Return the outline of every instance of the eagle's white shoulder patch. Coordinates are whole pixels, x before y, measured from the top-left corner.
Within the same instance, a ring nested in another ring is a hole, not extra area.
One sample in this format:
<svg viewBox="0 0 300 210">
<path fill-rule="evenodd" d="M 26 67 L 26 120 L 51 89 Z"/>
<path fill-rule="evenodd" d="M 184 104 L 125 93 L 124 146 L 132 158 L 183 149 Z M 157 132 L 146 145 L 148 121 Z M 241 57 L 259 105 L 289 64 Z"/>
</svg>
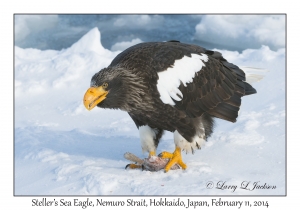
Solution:
<svg viewBox="0 0 300 210">
<path fill-rule="evenodd" d="M 195 54 L 191 54 L 191 57 L 185 56 L 181 60 L 176 60 L 173 66 L 168 68 L 164 71 L 158 73 L 159 78 L 157 84 L 157 88 L 160 94 L 160 98 L 164 104 L 176 105 L 172 99 L 179 101 L 181 100 L 183 96 L 181 92 L 178 88 L 179 88 L 181 81 L 184 86 L 193 81 L 195 74 L 201 70 L 203 66 L 205 66 L 204 62 L 208 62 L 208 56 L 204 54 L 202 55 Z"/>
</svg>

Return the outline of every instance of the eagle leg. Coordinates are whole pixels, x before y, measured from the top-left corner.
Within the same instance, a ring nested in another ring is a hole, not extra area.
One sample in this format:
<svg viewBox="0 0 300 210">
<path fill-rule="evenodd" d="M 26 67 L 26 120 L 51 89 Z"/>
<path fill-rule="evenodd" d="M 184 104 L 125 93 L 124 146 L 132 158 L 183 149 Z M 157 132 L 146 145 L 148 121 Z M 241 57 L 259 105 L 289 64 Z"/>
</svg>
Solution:
<svg viewBox="0 0 300 210">
<path fill-rule="evenodd" d="M 170 159 L 168 163 L 165 167 L 165 172 L 168 172 L 173 165 L 177 163 L 177 164 L 181 166 L 182 169 L 186 169 L 187 167 L 185 163 L 183 163 L 181 155 L 181 148 L 176 146 L 175 151 L 173 153 L 165 152 L 160 153 L 159 157 Z"/>
</svg>

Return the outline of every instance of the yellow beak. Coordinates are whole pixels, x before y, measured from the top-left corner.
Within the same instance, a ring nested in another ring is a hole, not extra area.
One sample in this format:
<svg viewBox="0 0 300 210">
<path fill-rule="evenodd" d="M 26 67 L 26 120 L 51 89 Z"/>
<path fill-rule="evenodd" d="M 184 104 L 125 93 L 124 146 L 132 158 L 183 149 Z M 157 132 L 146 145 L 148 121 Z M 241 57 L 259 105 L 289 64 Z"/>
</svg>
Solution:
<svg viewBox="0 0 300 210">
<path fill-rule="evenodd" d="M 84 105 L 88 111 L 92 109 L 98 104 L 105 99 L 107 94 L 108 94 L 108 90 L 107 92 L 102 86 L 98 87 L 92 87 L 87 90 L 84 96 L 83 101 Z"/>
</svg>

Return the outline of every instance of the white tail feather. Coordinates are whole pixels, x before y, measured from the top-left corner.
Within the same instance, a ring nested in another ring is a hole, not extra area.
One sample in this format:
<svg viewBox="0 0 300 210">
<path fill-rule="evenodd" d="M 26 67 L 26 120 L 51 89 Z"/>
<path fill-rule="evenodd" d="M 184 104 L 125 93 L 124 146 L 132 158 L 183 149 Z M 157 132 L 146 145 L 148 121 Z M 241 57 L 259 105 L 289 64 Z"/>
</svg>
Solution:
<svg viewBox="0 0 300 210">
<path fill-rule="evenodd" d="M 240 69 L 241 69 L 245 72 L 246 76 L 246 82 L 250 84 L 255 83 L 253 82 L 257 82 L 263 79 L 263 78 L 269 70 L 265 69 L 263 69 L 252 67 L 240 67 Z"/>
</svg>

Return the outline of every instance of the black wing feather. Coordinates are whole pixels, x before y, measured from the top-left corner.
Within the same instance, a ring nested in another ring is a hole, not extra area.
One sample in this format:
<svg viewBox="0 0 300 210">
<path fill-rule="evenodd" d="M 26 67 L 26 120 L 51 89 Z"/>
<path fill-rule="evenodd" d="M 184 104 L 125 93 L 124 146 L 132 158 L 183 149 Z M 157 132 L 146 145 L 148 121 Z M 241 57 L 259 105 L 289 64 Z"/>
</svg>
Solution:
<svg viewBox="0 0 300 210">
<path fill-rule="evenodd" d="M 237 118 L 242 96 L 256 93 L 256 91 L 252 86 L 245 82 L 245 73 L 237 66 L 228 62 L 223 58 L 221 53 L 214 51 L 210 51 L 196 45 L 185 44 L 179 42 L 171 41 L 169 42 L 157 42 L 141 43 L 129 48 L 118 55 L 112 62 L 109 67 L 118 66 L 125 68 L 132 71 L 137 74 L 141 75 L 149 80 L 149 86 L 151 91 L 156 90 L 156 97 L 160 98 L 156 86 L 158 78 L 158 73 L 165 70 L 173 65 L 175 61 L 180 59 L 184 56 L 191 56 L 192 53 L 201 55 L 206 54 L 209 58 L 204 67 L 196 74 L 191 83 L 188 83 L 186 87 L 182 84 L 178 87 L 184 96 L 181 101 L 175 101 L 175 108 L 191 118 L 199 117 L 206 113 L 219 118 L 233 122 L 235 122 Z M 189 123 L 181 119 L 175 123 L 178 127 L 181 123 Z"/>
<path fill-rule="evenodd" d="M 181 102 L 176 102 L 175 107 L 184 111 L 188 116 L 193 118 L 201 116 L 206 112 L 213 116 L 233 122 L 235 122 L 238 115 L 239 108 L 241 104 L 241 97 L 250 94 L 257 92 L 252 86 L 245 82 L 245 73 L 235 65 L 228 63 L 222 56 L 219 52 L 206 51 L 209 58 L 208 62 L 206 62 L 204 67 L 195 76 L 192 83 L 188 84 L 186 88 L 182 84 L 179 88 L 183 94 L 183 98 Z M 193 90 L 196 83 L 197 91 Z M 189 91 L 191 89 L 194 91 Z"/>
</svg>

